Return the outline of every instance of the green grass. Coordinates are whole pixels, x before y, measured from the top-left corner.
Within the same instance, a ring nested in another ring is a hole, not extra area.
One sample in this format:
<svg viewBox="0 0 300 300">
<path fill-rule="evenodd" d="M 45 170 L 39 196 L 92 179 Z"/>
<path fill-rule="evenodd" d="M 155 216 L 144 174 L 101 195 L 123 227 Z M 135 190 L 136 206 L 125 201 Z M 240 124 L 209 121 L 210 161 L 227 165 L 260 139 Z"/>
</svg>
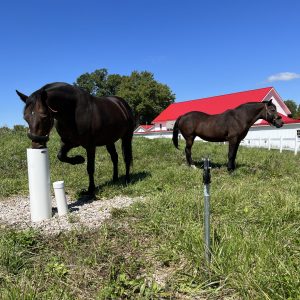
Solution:
<svg viewBox="0 0 300 300">
<path fill-rule="evenodd" d="M 83 229 L 53 238 L 42 237 L 38 231 L 28 231 L 18 232 L 6 227 L 0 228 L 0 299 L 183 299 L 193 299 L 197 296 L 212 299 L 300 299 L 300 204 L 300 155 L 296 156 L 291 152 L 270 151 L 261 149 L 240 148 L 237 157 L 237 170 L 230 176 L 226 170 L 227 145 L 196 143 L 193 148 L 193 159 L 199 162 L 208 154 L 213 162 L 222 168 L 212 168 L 211 205 L 212 262 L 209 269 L 205 262 L 203 244 L 203 198 L 202 171 L 189 169 L 185 166 L 184 145 L 181 140 L 179 152 L 167 139 L 151 140 L 136 137 L 133 142 L 134 156 L 132 183 L 126 187 L 123 183 L 111 184 L 112 165 L 104 147 L 97 150 L 95 181 L 98 188 L 97 201 L 117 195 L 144 196 L 146 201 L 134 204 L 130 208 L 113 210 L 113 217 L 99 230 L 92 232 Z M 1 145 L 0 150 L 0 197 L 5 198 L 15 194 L 28 195 L 26 158 L 26 148 L 31 146 L 24 130 L 10 130 L 2 128 L 0 132 Z M 48 144 L 50 156 L 51 181 L 64 180 L 67 191 L 75 200 L 82 189 L 87 188 L 86 164 L 74 166 L 61 163 L 56 159 L 59 143 L 58 135 L 54 131 Z M 124 176 L 124 165 L 120 154 L 119 162 L 120 176 Z M 83 149 L 79 148 L 71 152 L 84 154 Z"/>
</svg>

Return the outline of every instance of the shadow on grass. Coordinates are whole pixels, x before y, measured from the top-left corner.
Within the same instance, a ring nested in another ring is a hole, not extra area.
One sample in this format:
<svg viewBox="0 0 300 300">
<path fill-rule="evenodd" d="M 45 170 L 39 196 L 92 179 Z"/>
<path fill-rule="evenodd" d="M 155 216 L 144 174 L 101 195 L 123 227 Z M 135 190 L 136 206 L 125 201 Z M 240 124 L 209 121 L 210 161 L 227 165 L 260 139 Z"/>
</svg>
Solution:
<svg viewBox="0 0 300 300">
<path fill-rule="evenodd" d="M 219 164 L 221 163 L 215 163 L 211 161 L 210 162 L 210 167 L 213 169 L 227 168 L 227 164 L 225 163 Z M 200 169 L 204 169 L 203 168 L 204 165 L 202 160 L 200 161 L 194 161 L 195 166 Z"/>
<path fill-rule="evenodd" d="M 125 175 L 121 175 L 117 181 L 109 180 L 100 185 L 96 187 L 94 195 L 88 194 L 86 190 L 80 190 L 78 194 L 79 195 L 76 201 L 68 205 L 69 210 L 70 212 L 78 210 L 77 206 L 82 206 L 88 203 L 90 203 L 97 199 L 97 195 L 102 191 L 104 187 L 126 187 L 127 185 L 125 182 Z M 138 182 L 143 180 L 148 177 L 151 176 L 151 173 L 146 171 L 142 171 L 144 172 L 139 172 L 131 174 L 130 177 L 130 181 L 129 185 L 132 185 Z"/>
<path fill-rule="evenodd" d="M 210 161 L 210 165 L 211 169 L 217 169 L 226 168 L 227 170 L 227 163 L 215 163 L 212 161 Z M 197 168 L 202 169 L 203 169 L 204 163 L 203 165 L 203 161 L 195 161 L 194 163 Z M 249 167 L 248 165 L 244 164 L 237 163 L 236 165 L 236 169 L 238 169 L 244 167 Z"/>
</svg>

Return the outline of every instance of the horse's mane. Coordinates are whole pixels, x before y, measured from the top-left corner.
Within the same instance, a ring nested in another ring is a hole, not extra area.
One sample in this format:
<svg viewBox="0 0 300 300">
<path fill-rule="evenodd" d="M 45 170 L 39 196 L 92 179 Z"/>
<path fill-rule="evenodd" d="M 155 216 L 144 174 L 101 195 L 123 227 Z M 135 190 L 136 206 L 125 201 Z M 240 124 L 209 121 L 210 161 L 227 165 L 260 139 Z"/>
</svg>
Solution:
<svg viewBox="0 0 300 300">
<path fill-rule="evenodd" d="M 264 102 L 249 102 L 242 104 L 237 107 L 236 108 L 236 109 L 243 108 L 249 106 L 256 106 L 263 103 Z"/>
<path fill-rule="evenodd" d="M 55 83 L 50 83 L 45 85 L 41 88 L 32 93 L 26 102 L 26 105 L 25 105 L 24 109 L 25 111 L 27 107 L 36 101 L 37 97 L 39 97 L 40 96 L 42 91 L 45 90 L 49 91 L 50 90 L 60 87 L 71 86 L 70 84 L 62 82 L 53 82 Z"/>
<path fill-rule="evenodd" d="M 231 111 L 242 109 L 247 108 L 249 106 L 253 106 L 261 103 L 265 103 L 263 102 L 246 102 L 248 103 L 244 103 L 234 108 L 228 109 L 223 112 L 223 113 L 227 113 Z"/>
</svg>

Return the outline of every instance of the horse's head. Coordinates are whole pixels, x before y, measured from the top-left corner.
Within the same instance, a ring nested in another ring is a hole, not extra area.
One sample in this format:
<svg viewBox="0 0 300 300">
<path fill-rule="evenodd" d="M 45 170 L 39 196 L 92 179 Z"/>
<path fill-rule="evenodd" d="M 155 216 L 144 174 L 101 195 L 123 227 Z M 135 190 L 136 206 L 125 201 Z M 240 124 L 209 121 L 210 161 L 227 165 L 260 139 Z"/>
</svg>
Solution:
<svg viewBox="0 0 300 300">
<path fill-rule="evenodd" d="M 270 101 L 265 102 L 265 117 L 264 119 L 272 125 L 278 128 L 282 127 L 284 123 L 282 120 L 282 118 L 278 113 L 276 107 L 272 102 L 272 100 L 268 100 Z"/>
<path fill-rule="evenodd" d="M 32 148 L 37 149 L 46 147 L 46 144 L 49 139 L 49 134 L 53 126 L 54 119 L 50 110 L 46 102 L 47 96 L 47 92 L 44 90 L 40 90 L 28 96 L 24 95 L 18 91 L 16 91 L 18 95 L 25 104 L 24 113 L 24 118 L 29 125 L 29 129 L 28 136 L 32 142 Z"/>
</svg>

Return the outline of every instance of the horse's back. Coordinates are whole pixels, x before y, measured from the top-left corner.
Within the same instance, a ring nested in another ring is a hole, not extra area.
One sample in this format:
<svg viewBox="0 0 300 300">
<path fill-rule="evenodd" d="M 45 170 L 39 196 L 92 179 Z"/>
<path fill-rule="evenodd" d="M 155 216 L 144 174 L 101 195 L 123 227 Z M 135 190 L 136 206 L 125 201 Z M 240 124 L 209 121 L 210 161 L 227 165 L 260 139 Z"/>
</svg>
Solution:
<svg viewBox="0 0 300 300">
<path fill-rule="evenodd" d="M 180 117 L 178 126 L 179 126 L 180 131 L 184 130 L 185 129 L 191 131 L 193 128 L 193 130 L 197 127 L 200 122 L 204 122 L 205 121 L 210 117 L 210 115 L 203 112 L 197 111 L 192 111 L 185 114 Z"/>
</svg>

